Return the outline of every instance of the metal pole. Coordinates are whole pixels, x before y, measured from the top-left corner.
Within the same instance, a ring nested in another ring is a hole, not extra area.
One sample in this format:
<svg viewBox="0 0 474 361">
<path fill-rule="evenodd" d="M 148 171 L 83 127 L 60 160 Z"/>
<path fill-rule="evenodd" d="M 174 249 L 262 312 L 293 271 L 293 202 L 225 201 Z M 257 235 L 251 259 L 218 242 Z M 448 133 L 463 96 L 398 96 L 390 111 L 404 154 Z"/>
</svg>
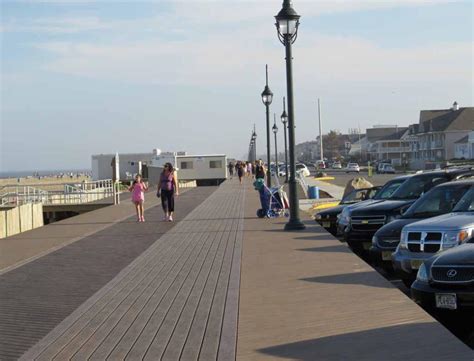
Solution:
<svg viewBox="0 0 474 361">
<path fill-rule="evenodd" d="M 320 148 L 320 159 L 322 162 L 324 158 L 323 153 L 323 145 L 322 130 L 321 113 L 320 100 L 318 97 L 318 109 L 319 127 L 319 132 L 320 140 L 319 144 Z"/>
<path fill-rule="evenodd" d="M 276 172 L 278 178 L 278 158 L 277 141 L 277 132 L 274 133 L 275 143 L 275 160 Z M 276 126 L 276 115 L 274 112 L 274 123 Z"/>
<path fill-rule="evenodd" d="M 267 186 L 271 188 L 271 172 L 270 168 L 271 158 L 270 153 L 271 155 L 270 140 L 270 122 L 269 103 L 265 104 L 266 108 L 266 121 L 267 151 Z M 266 65 L 266 84 L 268 87 L 268 65 Z"/>
<path fill-rule="evenodd" d="M 292 63 L 292 48 L 291 39 L 286 35 L 285 47 L 286 53 L 287 93 L 288 101 L 288 117 L 289 139 L 290 176 L 289 184 L 290 217 L 288 222 L 285 226 L 285 230 L 300 230 L 305 229 L 305 225 L 301 221 L 299 217 L 299 204 L 297 186 L 296 175 L 295 152 L 295 124 L 294 117 L 293 94 Z"/>
<path fill-rule="evenodd" d="M 266 120 L 267 150 L 267 186 L 271 188 L 271 172 L 270 167 L 271 161 L 270 134 L 270 122 L 269 105 L 266 105 Z"/>
<path fill-rule="evenodd" d="M 288 157 L 287 140 L 287 126 L 288 125 L 284 124 L 284 135 L 285 153 L 285 163 L 286 179 L 286 183 L 288 183 L 288 176 L 289 178 L 288 171 Z"/>
</svg>

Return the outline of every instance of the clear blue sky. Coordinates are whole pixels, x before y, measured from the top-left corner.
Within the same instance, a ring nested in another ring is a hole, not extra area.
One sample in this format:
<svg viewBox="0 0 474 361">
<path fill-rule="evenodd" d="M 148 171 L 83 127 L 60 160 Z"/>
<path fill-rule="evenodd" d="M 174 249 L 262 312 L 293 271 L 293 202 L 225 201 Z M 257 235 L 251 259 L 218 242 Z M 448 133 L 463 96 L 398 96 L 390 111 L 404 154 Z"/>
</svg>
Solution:
<svg viewBox="0 0 474 361">
<path fill-rule="evenodd" d="M 281 7 L 281 0 L 265 1 L 151 1 L 147 2 L 83 1 L 44 2 L 1 1 L 1 148 L 0 171 L 31 170 L 90 167 L 90 155 L 98 153 L 150 151 L 155 148 L 196 153 L 225 153 L 235 158 L 245 154 L 253 124 L 257 124 L 259 154 L 264 150 L 265 110 L 259 97 L 264 85 L 264 67 L 268 62 L 270 70 L 270 87 L 276 95 L 271 111 L 281 115 L 285 85 L 284 47 L 277 40 L 273 17 Z M 448 108 L 455 99 L 462 106 L 473 106 L 473 2 L 405 0 L 339 1 L 293 0 L 295 8 L 302 16 L 299 37 L 294 46 L 296 133 L 298 142 L 314 139 L 317 135 L 316 101 L 321 97 L 324 131 L 388 124 L 406 125 L 417 122 L 420 109 Z"/>
</svg>

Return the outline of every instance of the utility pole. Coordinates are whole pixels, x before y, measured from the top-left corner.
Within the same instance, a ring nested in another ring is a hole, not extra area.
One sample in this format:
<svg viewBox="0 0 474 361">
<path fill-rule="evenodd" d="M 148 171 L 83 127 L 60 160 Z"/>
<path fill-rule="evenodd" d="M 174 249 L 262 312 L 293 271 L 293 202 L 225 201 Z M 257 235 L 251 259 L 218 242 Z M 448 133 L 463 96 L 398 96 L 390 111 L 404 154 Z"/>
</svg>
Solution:
<svg viewBox="0 0 474 361">
<path fill-rule="evenodd" d="M 324 158 L 323 153 L 323 145 L 322 130 L 321 113 L 320 100 L 318 97 L 318 109 L 319 127 L 319 132 L 320 140 L 319 144 L 320 148 L 320 159 L 322 162 Z"/>
</svg>

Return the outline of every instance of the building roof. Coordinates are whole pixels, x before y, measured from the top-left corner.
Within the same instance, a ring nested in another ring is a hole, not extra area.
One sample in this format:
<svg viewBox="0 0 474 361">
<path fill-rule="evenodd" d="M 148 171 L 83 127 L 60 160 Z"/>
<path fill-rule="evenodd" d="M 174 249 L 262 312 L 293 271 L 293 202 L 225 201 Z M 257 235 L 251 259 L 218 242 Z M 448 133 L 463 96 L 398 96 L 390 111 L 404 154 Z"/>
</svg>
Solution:
<svg viewBox="0 0 474 361">
<path fill-rule="evenodd" d="M 383 141 L 396 140 L 400 140 L 405 133 L 408 129 L 408 127 L 400 127 L 396 132 L 389 135 L 381 138 L 376 141 Z"/>
<path fill-rule="evenodd" d="M 465 107 L 458 110 L 427 111 L 420 111 L 420 125 L 417 133 L 422 133 L 442 131 L 455 131 L 464 130 L 471 131 L 474 127 L 474 107 Z"/>
<path fill-rule="evenodd" d="M 469 135 L 467 135 L 463 137 L 454 143 L 458 144 L 466 144 L 468 143 Z"/>
</svg>

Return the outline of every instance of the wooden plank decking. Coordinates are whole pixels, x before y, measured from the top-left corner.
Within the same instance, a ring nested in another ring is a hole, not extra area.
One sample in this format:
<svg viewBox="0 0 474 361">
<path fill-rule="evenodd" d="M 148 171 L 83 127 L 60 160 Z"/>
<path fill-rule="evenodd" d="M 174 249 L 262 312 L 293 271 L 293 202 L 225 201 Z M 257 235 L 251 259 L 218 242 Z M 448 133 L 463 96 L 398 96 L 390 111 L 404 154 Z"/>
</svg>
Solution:
<svg viewBox="0 0 474 361">
<path fill-rule="evenodd" d="M 87 301 L 23 356 L 22 360 L 83 360 L 87 359 L 100 360 L 145 359 L 192 360 L 231 359 L 235 354 L 236 332 L 241 245 L 243 222 L 244 188 L 235 183 L 226 183 L 186 217 L 183 221 L 169 231 L 102 289 Z"/>
<path fill-rule="evenodd" d="M 243 360 L 299 360 L 310 361 L 371 360 L 473 360 L 473 352 L 381 276 L 316 224 L 309 221 L 307 230 L 300 232 L 286 232 L 282 230 L 286 219 L 256 219 L 255 212 L 259 206 L 257 194 L 252 190 L 249 180 L 242 186 L 234 180 L 226 182 L 174 227 L 162 235 L 146 250 L 23 355 L 22 360 Z"/>
</svg>

